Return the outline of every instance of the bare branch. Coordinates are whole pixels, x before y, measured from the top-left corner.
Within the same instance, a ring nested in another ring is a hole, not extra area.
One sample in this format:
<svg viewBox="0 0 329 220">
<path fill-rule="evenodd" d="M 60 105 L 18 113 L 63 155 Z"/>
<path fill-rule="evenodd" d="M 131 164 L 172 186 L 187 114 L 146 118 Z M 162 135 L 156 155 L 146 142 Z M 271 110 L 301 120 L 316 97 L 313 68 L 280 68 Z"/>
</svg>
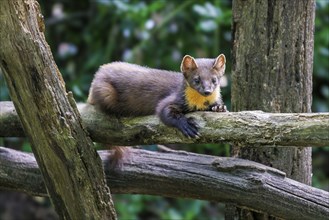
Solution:
<svg viewBox="0 0 329 220">
<path fill-rule="evenodd" d="M 278 217 L 293 219 L 326 219 L 329 215 L 329 193 L 309 186 L 287 178 L 283 172 L 254 162 L 236 158 L 226 158 L 195 154 L 186 152 L 172 151 L 165 153 L 160 153 L 134 149 L 129 148 L 127 157 L 125 158 L 121 167 L 111 171 L 105 165 L 108 183 L 113 193 L 140 194 L 158 195 L 162 196 L 200 199 L 235 204 L 241 207 L 247 207 L 265 212 Z M 32 154 L 25 153 L 0 147 L 0 188 L 26 192 L 30 194 L 43 196 L 47 195 L 40 171 Z M 104 164 L 108 164 L 109 151 L 99 151 Z"/>
</svg>

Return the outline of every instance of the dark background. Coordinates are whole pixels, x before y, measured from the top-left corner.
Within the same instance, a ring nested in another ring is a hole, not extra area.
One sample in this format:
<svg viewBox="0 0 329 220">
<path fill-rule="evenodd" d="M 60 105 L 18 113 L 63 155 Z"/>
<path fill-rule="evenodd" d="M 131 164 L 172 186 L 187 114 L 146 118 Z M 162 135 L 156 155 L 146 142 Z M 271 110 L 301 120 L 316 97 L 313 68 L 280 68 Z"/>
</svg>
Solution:
<svg viewBox="0 0 329 220">
<path fill-rule="evenodd" d="M 53 1 L 39 0 L 45 20 L 46 28 L 46 37 L 56 62 L 65 80 L 67 89 L 73 91 L 76 102 L 85 102 L 93 75 L 101 64 L 119 60 L 143 65 L 156 68 L 178 71 L 182 57 L 187 54 L 197 57 L 215 57 L 221 53 L 225 54 L 227 58 L 227 68 L 225 77 L 222 84 L 222 92 L 225 103 L 230 110 L 231 42 L 231 1 L 219 0 L 215 1 L 193 0 L 180 1 L 176 0 L 85 0 L 78 1 L 64 0 Z M 119 215 L 119 219 L 185 219 L 223 219 L 223 204 L 195 200 L 175 199 L 138 195 L 114 195 L 114 202 Z M 318 0 L 316 7 L 315 36 L 314 45 L 313 103 L 312 112 L 329 112 L 329 0 Z M 55 218 L 52 210 L 48 208 L 51 203 L 43 198 L 32 198 L 14 193 L 2 192 L 0 196 L 0 219 L 10 219 L 8 216 L 18 216 L 12 219 L 48 219 Z M 329 147 L 324 148 L 313 148 L 313 186 L 329 191 Z M 215 155 L 229 156 L 229 145 L 190 145 L 188 146 L 179 146 L 179 149 Z M 30 151 L 30 144 L 24 139 L 10 138 L 0 140 L 0 145 Z M 0 101 L 10 100 L 0 69 Z M 21 217 L 16 213 L 20 209 Z M 34 214 L 22 214 L 31 213 L 37 210 Z"/>
</svg>

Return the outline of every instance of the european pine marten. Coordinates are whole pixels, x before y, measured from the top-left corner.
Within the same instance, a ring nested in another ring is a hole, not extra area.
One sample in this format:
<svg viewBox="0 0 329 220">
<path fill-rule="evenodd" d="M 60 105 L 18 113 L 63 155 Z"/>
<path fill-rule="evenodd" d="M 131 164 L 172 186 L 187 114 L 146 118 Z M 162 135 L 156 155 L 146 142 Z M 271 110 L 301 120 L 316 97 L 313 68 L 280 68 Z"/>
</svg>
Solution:
<svg viewBox="0 0 329 220">
<path fill-rule="evenodd" d="M 169 126 L 178 128 L 185 136 L 194 138 L 198 136 L 198 126 L 192 117 L 186 118 L 185 113 L 196 111 L 208 111 L 225 112 L 226 108 L 221 98 L 219 82 L 225 71 L 225 65 L 226 61 L 225 56 L 222 54 L 215 59 L 195 59 L 188 55 L 184 56 L 181 65 L 181 73 L 144 67 L 138 65 L 121 62 L 115 62 L 101 66 L 95 76 L 91 85 L 88 102 L 99 107 L 104 112 L 121 116 L 136 116 L 157 114 L 163 123 Z"/>
</svg>

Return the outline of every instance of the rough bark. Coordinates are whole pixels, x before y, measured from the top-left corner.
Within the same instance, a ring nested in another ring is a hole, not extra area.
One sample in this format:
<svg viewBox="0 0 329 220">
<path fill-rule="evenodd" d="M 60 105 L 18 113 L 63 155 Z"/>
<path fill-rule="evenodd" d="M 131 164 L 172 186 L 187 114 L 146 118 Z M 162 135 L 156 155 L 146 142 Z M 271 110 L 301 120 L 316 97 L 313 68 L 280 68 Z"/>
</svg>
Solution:
<svg viewBox="0 0 329 220">
<path fill-rule="evenodd" d="M 327 219 L 329 212 L 329 193 L 309 186 L 287 178 L 283 172 L 254 162 L 236 158 L 226 158 L 195 154 L 181 151 L 153 152 L 143 150 L 129 149 L 128 158 L 125 158 L 121 167 L 114 169 L 109 169 L 108 162 L 109 155 L 108 151 L 99 151 L 106 169 L 108 183 L 114 193 L 143 194 L 182 198 L 190 198 L 237 204 L 241 207 L 247 207 L 269 213 L 278 217 L 293 219 Z M 25 153 L 0 147 L 0 164 L 2 168 L 0 172 L 0 187 L 12 190 L 20 190 L 35 195 L 48 196 L 45 188 L 38 167 L 32 154 Z"/>
<path fill-rule="evenodd" d="M 115 212 L 109 191 L 106 185 L 101 160 L 93 147 L 93 143 L 83 128 L 78 110 L 71 94 L 66 94 L 64 84 L 44 37 L 44 25 L 38 3 L 34 0 L 21 1 L 17 0 L 2 0 L 0 10 L 0 40 L 1 44 L 0 51 L 0 64 L 8 86 L 11 98 L 15 106 L 23 128 L 31 143 L 33 151 L 41 170 L 49 194 L 57 212 L 62 219 L 116 219 Z"/>
<path fill-rule="evenodd" d="M 250 0 L 246 1 L 236 0 L 233 4 L 233 64 L 232 105 L 233 111 L 252 110 L 261 110 L 269 112 L 311 112 L 312 86 L 313 44 L 315 4 L 314 0 L 288 1 L 274 1 L 268 0 L 262 1 Z M 303 183 L 310 184 L 311 180 L 311 148 L 291 148 L 278 148 L 267 149 L 235 148 L 233 152 L 240 157 L 256 161 L 279 169 L 287 173 L 287 176 Z M 243 219 L 247 218 L 254 219 L 253 214 L 246 212 L 239 216 Z"/>
<path fill-rule="evenodd" d="M 141 117 L 135 118 L 117 118 L 113 116 L 108 116 L 95 109 L 95 107 L 87 104 L 78 104 L 78 108 L 82 116 L 83 123 L 90 134 L 93 141 L 101 143 L 109 143 L 115 145 L 159 144 L 182 143 L 224 143 L 239 144 L 240 146 L 251 145 L 255 147 L 261 147 L 282 146 L 294 144 L 304 146 L 329 146 L 329 113 L 309 113 L 303 114 L 281 113 L 266 113 L 259 111 L 221 113 L 205 112 L 197 112 L 192 114 L 201 126 L 200 132 L 202 136 L 200 139 L 187 139 L 176 130 L 165 126 L 154 116 Z M 20 126 L 19 119 L 11 102 L 0 102 L 0 137 L 24 136 L 24 132 Z"/>
</svg>

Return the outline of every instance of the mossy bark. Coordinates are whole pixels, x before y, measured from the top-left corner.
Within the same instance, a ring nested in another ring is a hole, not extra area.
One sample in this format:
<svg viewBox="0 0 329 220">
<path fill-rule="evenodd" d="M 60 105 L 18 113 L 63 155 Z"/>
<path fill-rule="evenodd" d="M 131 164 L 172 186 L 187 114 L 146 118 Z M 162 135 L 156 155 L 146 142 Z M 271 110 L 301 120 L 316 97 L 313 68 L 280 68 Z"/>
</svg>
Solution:
<svg viewBox="0 0 329 220">
<path fill-rule="evenodd" d="M 232 93 L 232 111 L 253 110 L 262 110 L 268 112 L 311 112 L 312 92 L 313 41 L 315 5 L 314 0 L 287 1 L 275 1 L 267 0 L 263 1 L 251 0 L 246 1 L 237 0 L 233 2 L 233 52 Z M 307 184 L 311 184 L 311 148 L 271 148 L 257 149 L 250 147 L 242 148 L 234 147 L 233 154 L 239 157 L 260 162 L 266 165 L 285 171 L 288 177 Z M 260 215 L 243 210 L 238 210 L 238 216 L 242 219 L 271 218 L 265 215 Z"/>
<path fill-rule="evenodd" d="M 49 194 L 57 212 L 62 219 L 115 219 L 116 215 L 109 190 L 106 183 L 101 161 L 91 141 L 83 127 L 75 102 L 71 94 L 66 93 L 64 83 L 55 63 L 48 45 L 45 40 L 44 33 L 44 25 L 38 2 L 34 0 L 2 0 L 0 10 L 0 66 L 3 72 L 14 104 L 25 132 L 31 142 L 33 151 L 41 170 Z"/>
<path fill-rule="evenodd" d="M 166 144 L 179 143 L 183 144 L 190 143 L 224 143 L 237 144 L 241 147 L 251 145 L 255 147 L 266 148 L 276 146 L 280 147 L 284 146 L 297 145 L 305 147 L 311 145 L 315 147 L 329 146 L 329 113 L 265 113 L 261 111 L 249 111 L 224 113 L 206 112 L 195 112 L 188 115 L 195 117 L 197 122 L 201 126 L 200 131 L 201 137 L 198 139 L 189 139 L 185 137 L 176 129 L 163 125 L 156 116 L 133 117 L 135 118 L 124 117 L 120 118 L 104 114 L 92 105 L 80 103 L 78 106 L 83 123 L 89 133 L 93 141 L 100 143 L 116 145 L 131 145 Z M 0 137 L 24 137 L 25 135 L 12 102 L 0 102 Z"/>
</svg>

